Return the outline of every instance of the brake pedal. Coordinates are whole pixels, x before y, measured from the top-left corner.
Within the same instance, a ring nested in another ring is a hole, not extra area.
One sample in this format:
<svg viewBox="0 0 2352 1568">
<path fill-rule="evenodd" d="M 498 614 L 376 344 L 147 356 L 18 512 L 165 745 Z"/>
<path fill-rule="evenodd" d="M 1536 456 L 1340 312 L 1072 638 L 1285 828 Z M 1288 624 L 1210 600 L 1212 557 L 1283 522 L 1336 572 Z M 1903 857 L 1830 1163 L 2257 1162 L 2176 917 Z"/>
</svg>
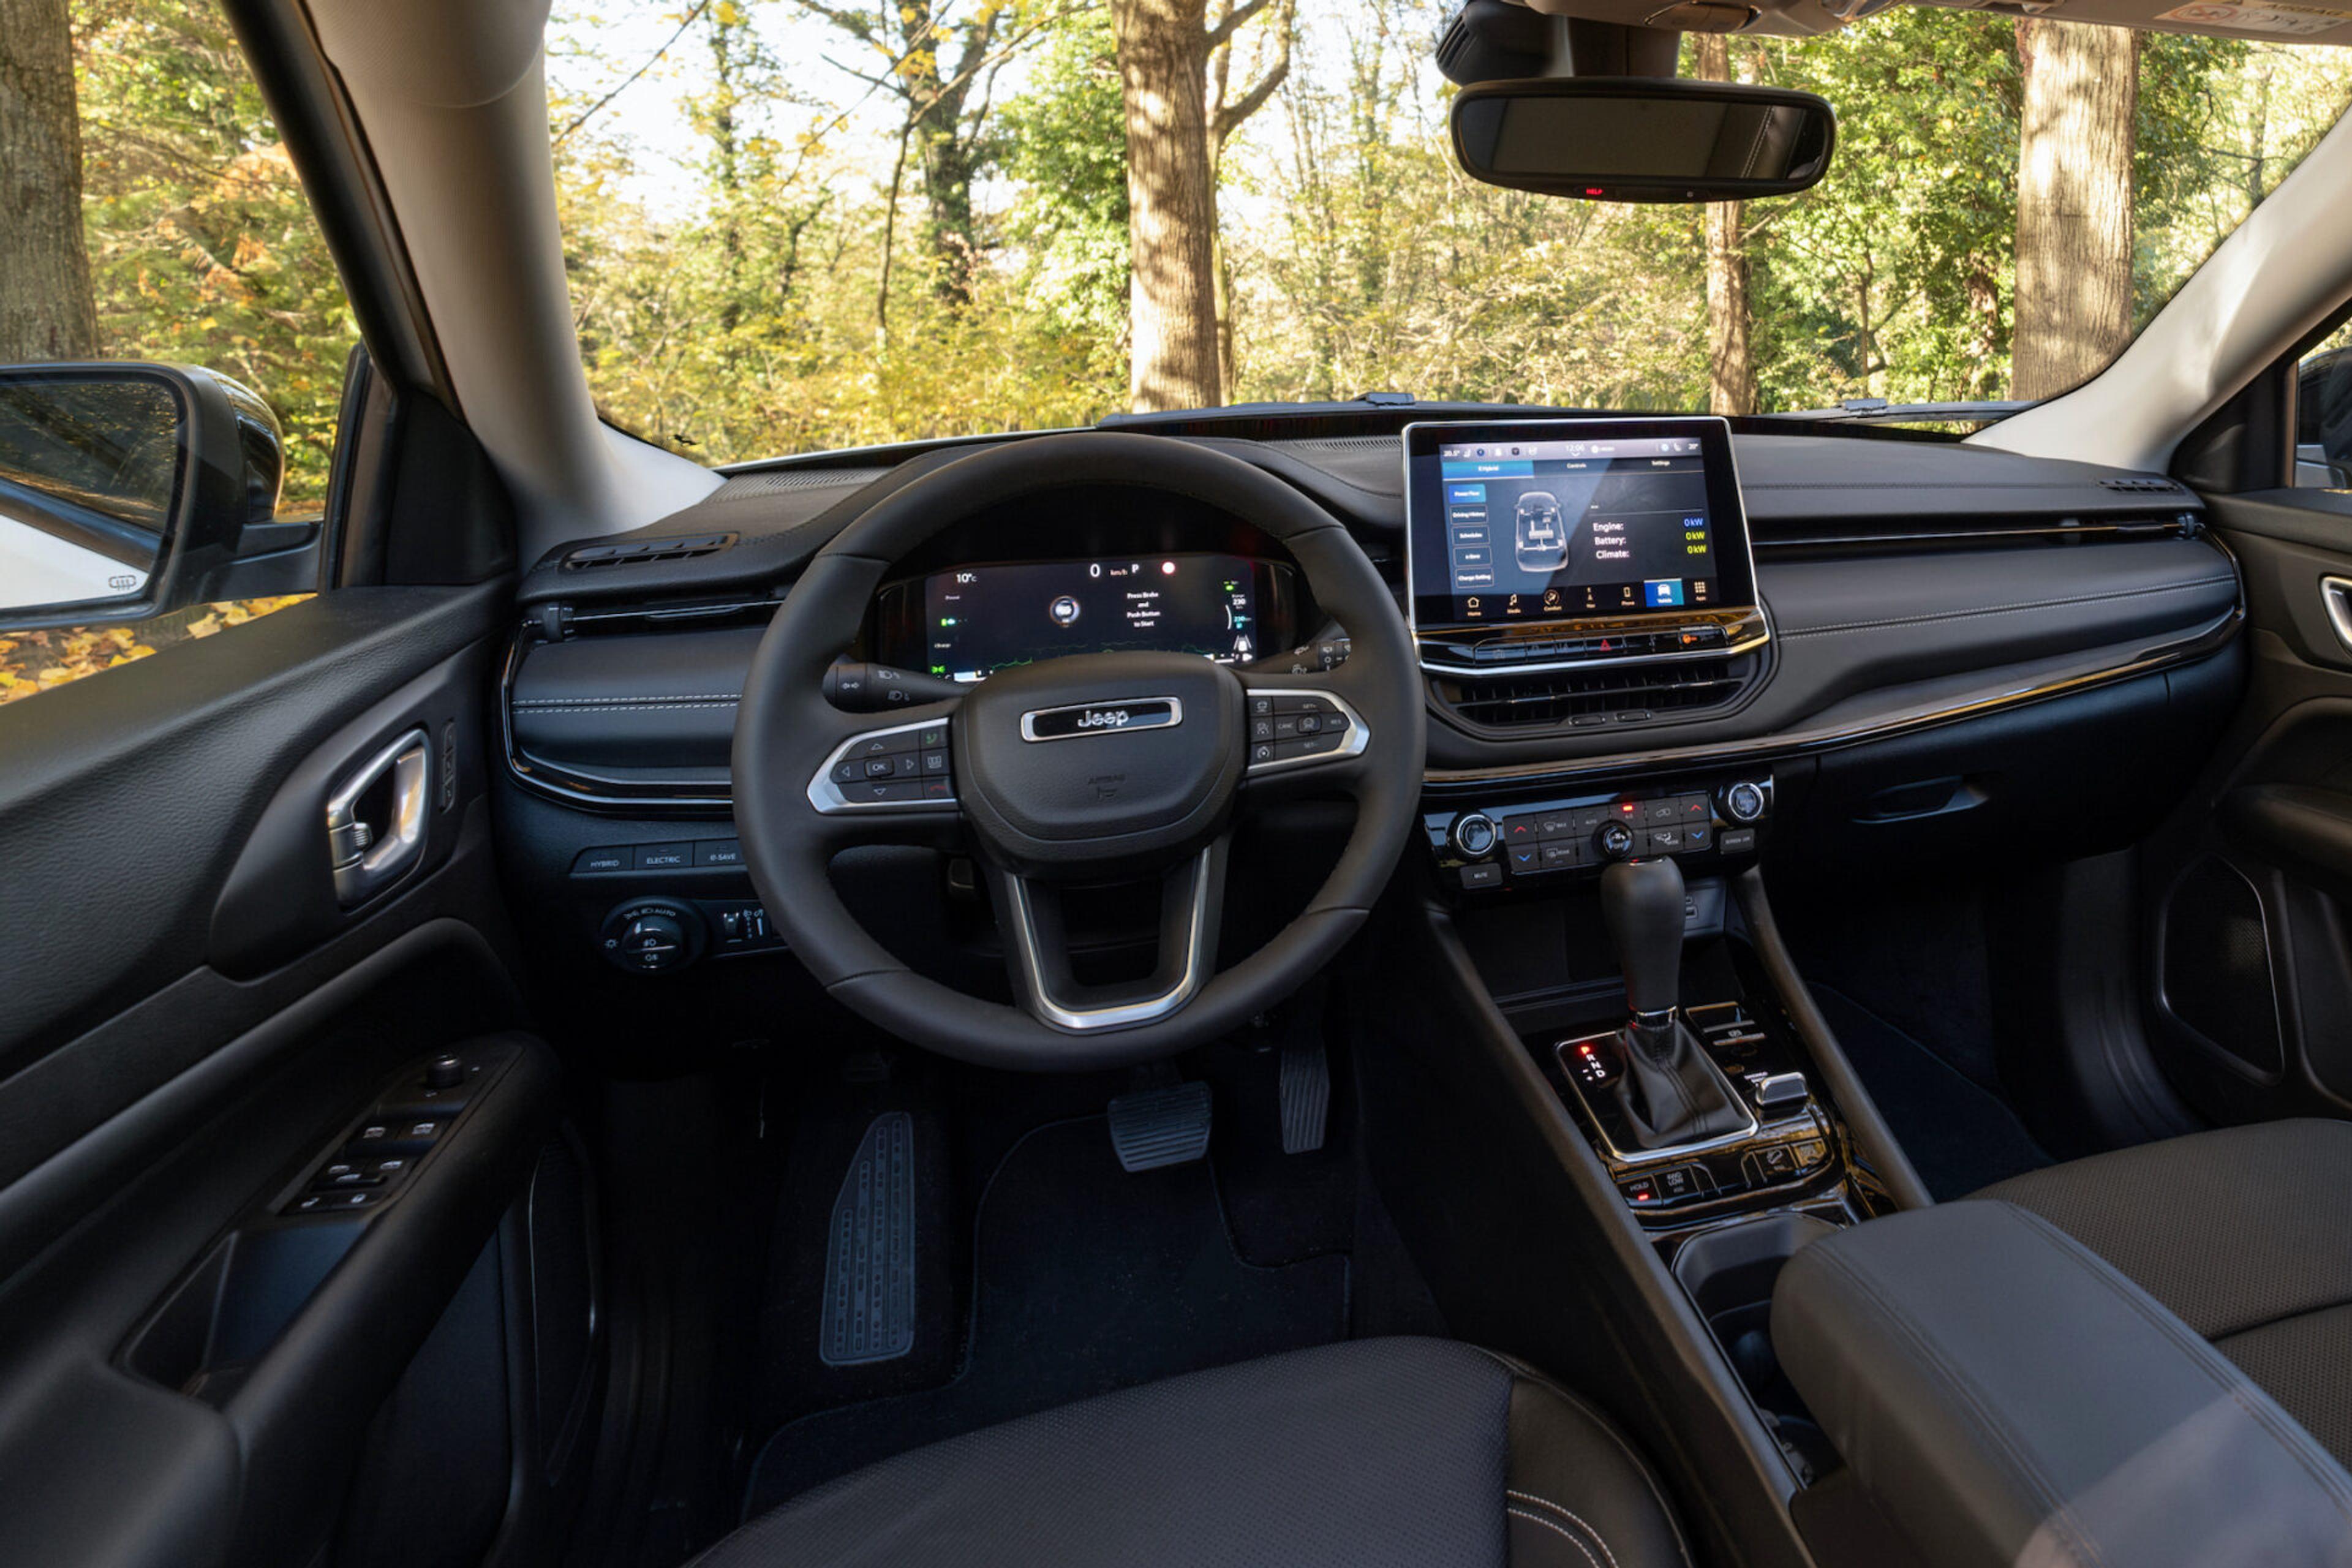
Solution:
<svg viewBox="0 0 2352 1568">
<path fill-rule="evenodd" d="M 1188 1082 L 1118 1096 L 1109 1101 L 1106 1115 L 1115 1152 L 1124 1171 L 1133 1173 L 1188 1163 L 1204 1156 L 1212 1131 L 1213 1104 L 1210 1086 L 1205 1082 Z"/>
<path fill-rule="evenodd" d="M 1279 1115 L 1283 1152 L 1288 1155 L 1320 1150 L 1326 1139 L 1331 1090 L 1328 1057 L 1324 1045 L 1318 1041 L 1307 1045 L 1285 1045 L 1280 1051 L 1278 1073 Z"/>
</svg>

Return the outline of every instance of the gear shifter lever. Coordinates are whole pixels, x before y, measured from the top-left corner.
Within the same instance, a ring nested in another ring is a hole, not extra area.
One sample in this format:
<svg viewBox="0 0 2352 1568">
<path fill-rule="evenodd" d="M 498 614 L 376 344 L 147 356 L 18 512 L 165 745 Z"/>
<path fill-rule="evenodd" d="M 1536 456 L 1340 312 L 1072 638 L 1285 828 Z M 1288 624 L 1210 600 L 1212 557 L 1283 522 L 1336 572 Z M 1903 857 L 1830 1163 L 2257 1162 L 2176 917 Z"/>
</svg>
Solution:
<svg viewBox="0 0 2352 1568">
<path fill-rule="evenodd" d="M 1631 1016 L 1619 1034 L 1627 1068 L 1616 1089 L 1635 1140 L 1646 1150 L 1697 1142 L 1738 1130 L 1746 1120 L 1719 1072 L 1714 1069 L 1679 1014 L 1679 981 L 1685 916 L 1685 888 L 1680 870 L 1670 858 L 1612 863 L 1601 881 L 1602 912 L 1622 970 Z"/>
</svg>

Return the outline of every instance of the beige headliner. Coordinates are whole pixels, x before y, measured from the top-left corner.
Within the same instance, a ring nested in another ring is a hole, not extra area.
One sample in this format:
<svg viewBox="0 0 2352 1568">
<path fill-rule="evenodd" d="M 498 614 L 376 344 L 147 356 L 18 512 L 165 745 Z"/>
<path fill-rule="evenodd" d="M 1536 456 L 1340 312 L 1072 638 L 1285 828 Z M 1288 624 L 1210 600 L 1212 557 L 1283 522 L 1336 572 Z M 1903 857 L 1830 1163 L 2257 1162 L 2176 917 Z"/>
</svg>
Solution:
<svg viewBox="0 0 2352 1568">
<path fill-rule="evenodd" d="M 2192 8 L 2183 0 L 2059 0 L 2054 4 L 1940 4 L 1938 0 L 1919 0 L 1940 8 L 1978 10 L 2016 17 L 2040 16 L 2057 19 L 2131 26 L 2149 30 L 2264 41 L 2352 45 L 2352 0 L 2278 0 L 2278 4 L 2233 4 L 2227 0 L 2193 6 L 2196 11 L 2255 16 L 2284 15 L 2306 18 L 2316 24 L 2337 18 L 2320 32 L 2293 36 L 2273 26 L 2250 26 L 2158 19 L 2165 13 Z M 1761 9 L 1758 18 L 1742 32 L 1796 37 L 1834 30 L 1841 25 L 1833 12 L 1819 0 L 1750 0 Z M 1641 25 L 1660 13 L 1669 0 L 1515 0 L 1544 13 L 1630 25 Z"/>
</svg>

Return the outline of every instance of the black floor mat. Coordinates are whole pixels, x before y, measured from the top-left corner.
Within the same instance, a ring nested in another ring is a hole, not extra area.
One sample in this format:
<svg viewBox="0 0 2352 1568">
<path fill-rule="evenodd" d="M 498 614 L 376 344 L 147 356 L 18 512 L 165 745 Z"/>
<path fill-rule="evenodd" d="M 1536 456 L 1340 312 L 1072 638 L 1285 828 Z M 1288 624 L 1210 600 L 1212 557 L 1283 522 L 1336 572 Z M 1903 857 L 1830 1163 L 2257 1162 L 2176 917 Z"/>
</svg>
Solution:
<svg viewBox="0 0 2352 1568">
<path fill-rule="evenodd" d="M 781 1427 L 761 1452 L 746 1491 L 746 1518 L 835 1477 L 902 1450 L 1122 1387 L 1344 1338 L 1348 1325 L 1349 1260 L 1335 1254 L 1268 1268 L 1244 1263 L 1231 1240 L 1211 1166 L 1203 1162 L 1129 1174 L 1119 1168 L 1102 1117 L 1041 1127 L 1014 1146 L 996 1171 L 981 1203 L 974 1242 L 977 1279 L 967 1355 L 957 1375 L 942 1386 L 821 1411 Z"/>
<path fill-rule="evenodd" d="M 1935 1053 L 1838 990 L 1814 984 L 1810 990 L 1889 1126 L 1932 1195 L 1939 1201 L 1960 1197 L 1991 1183 L 2055 1163 L 2032 1137 L 2005 1101 L 1959 1072 Z"/>
</svg>

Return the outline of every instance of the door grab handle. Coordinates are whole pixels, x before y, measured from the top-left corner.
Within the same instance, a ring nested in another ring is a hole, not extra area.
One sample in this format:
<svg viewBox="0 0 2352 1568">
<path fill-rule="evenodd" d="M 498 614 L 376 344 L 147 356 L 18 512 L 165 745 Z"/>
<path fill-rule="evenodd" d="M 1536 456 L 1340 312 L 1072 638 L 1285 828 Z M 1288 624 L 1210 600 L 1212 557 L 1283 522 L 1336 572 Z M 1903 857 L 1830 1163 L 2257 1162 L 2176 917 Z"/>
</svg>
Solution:
<svg viewBox="0 0 2352 1568">
<path fill-rule="evenodd" d="M 2352 650 L 2352 578 L 2326 574 L 2319 580 L 2324 605 L 2340 644 L 2348 650 Z"/>
<path fill-rule="evenodd" d="M 340 904 L 348 909 L 364 901 L 399 878 L 419 857 L 424 844 L 432 747 L 426 731 L 418 727 L 397 738 L 349 775 L 327 802 L 325 825 L 334 886 Z M 388 800 L 377 798 L 379 784 L 388 784 Z"/>
</svg>

